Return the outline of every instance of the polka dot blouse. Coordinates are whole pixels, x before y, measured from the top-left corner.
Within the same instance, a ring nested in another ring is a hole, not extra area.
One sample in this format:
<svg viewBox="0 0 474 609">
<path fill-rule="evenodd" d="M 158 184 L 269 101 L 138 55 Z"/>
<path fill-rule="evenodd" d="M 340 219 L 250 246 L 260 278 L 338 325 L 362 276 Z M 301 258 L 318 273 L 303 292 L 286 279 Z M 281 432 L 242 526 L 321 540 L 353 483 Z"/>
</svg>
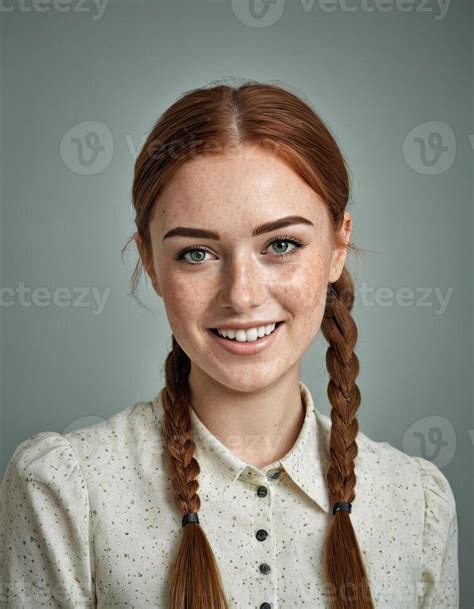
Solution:
<svg viewBox="0 0 474 609">
<path fill-rule="evenodd" d="M 41 432 L 19 443 L 8 464 L 0 491 L 0 606 L 11 609 L 72 608 L 168 609 L 169 568 L 182 534 L 182 516 L 175 507 L 161 435 L 162 407 L 159 393 L 151 402 L 136 403 L 97 425 L 67 433 Z M 260 469 L 238 458 L 209 431 L 191 408 L 197 459 L 201 468 L 199 478 L 201 505 L 199 516 L 217 560 L 227 598 L 232 609 L 329 609 L 330 588 L 324 585 L 322 548 L 327 528 L 334 517 L 325 481 L 331 420 L 315 408 L 309 388 L 300 381 L 300 391 L 307 411 L 303 426 L 293 448 L 280 460 Z M 458 538 L 455 500 L 448 481 L 438 467 L 424 458 L 408 456 L 385 442 L 375 442 L 359 431 L 357 439 L 359 452 L 355 462 L 357 483 L 351 518 L 363 556 L 376 609 L 458 609 Z"/>
</svg>

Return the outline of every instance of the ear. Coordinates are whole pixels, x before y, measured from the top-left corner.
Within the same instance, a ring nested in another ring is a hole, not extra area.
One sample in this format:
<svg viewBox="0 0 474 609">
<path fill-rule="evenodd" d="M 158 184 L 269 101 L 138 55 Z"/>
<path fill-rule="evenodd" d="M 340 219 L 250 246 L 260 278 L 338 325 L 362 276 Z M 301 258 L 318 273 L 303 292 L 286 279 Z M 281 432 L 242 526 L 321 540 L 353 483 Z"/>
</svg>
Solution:
<svg viewBox="0 0 474 609">
<path fill-rule="evenodd" d="M 144 268 L 150 279 L 153 287 L 158 296 L 162 297 L 157 276 L 155 270 L 151 253 L 147 252 L 142 242 L 140 235 L 139 235 L 137 231 L 134 235 L 134 239 Z"/>
<path fill-rule="evenodd" d="M 332 255 L 332 258 L 330 267 L 329 282 L 333 283 L 337 281 L 342 273 L 346 258 L 347 252 L 347 246 L 349 243 L 352 230 L 352 219 L 349 212 L 345 211 L 344 214 L 344 218 L 338 234 L 345 244 L 345 246 L 339 248 L 335 248 Z"/>
</svg>

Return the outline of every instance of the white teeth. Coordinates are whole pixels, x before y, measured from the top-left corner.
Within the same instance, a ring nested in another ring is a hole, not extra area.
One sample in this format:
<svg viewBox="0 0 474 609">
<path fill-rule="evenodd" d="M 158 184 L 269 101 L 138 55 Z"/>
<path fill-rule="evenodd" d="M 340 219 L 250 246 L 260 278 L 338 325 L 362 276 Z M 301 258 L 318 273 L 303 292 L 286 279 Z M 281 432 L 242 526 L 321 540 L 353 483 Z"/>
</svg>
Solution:
<svg viewBox="0 0 474 609">
<path fill-rule="evenodd" d="M 238 329 L 239 330 L 229 329 L 217 329 L 218 334 L 226 338 L 235 340 L 238 342 L 252 342 L 257 340 L 257 339 L 269 334 L 275 329 L 277 323 L 273 323 L 268 325 L 259 327 L 250 328 L 246 330 Z"/>
</svg>

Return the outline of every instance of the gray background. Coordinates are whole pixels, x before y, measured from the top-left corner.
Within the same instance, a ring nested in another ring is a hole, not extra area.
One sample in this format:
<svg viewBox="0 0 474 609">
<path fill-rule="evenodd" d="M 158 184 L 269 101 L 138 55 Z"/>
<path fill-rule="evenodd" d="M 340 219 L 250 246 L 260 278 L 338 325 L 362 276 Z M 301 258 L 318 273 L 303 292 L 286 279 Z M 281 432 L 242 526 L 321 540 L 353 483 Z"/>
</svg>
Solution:
<svg viewBox="0 0 474 609">
<path fill-rule="evenodd" d="M 111 0 L 101 7 L 63 0 L 64 13 L 47 0 L 25 0 L 22 6 L 5 1 L 0 12 L 1 50 L 1 267 L 2 304 L 0 333 L 1 393 L 1 473 L 18 443 L 41 430 L 68 431 L 100 421 L 136 402 L 153 398 L 162 386 L 164 360 L 170 345 L 170 333 L 162 303 L 143 280 L 139 296 L 149 311 L 127 296 L 129 280 L 137 255 L 133 246 L 122 263 L 119 251 L 133 231 L 130 193 L 135 154 L 158 115 L 186 90 L 220 79 L 237 83 L 247 78 L 284 84 L 311 103 L 335 135 L 350 166 L 353 190 L 349 207 L 354 223 L 353 241 L 364 250 L 362 257 L 350 256 L 349 262 L 356 284 L 355 318 L 358 325 L 359 386 L 363 397 L 358 419 L 362 431 L 375 440 L 386 441 L 408 453 L 432 459 L 448 477 L 457 500 L 462 609 L 473 607 L 474 595 L 472 575 L 473 451 L 474 434 L 472 384 L 473 354 L 472 161 L 473 157 L 472 72 L 472 3 L 453 0 L 442 6 L 432 0 L 378 1 L 278 1 L 253 18 L 248 2 L 125 2 Z M 302 380 L 309 385 L 319 410 L 329 414 L 324 339 L 320 335 L 304 358 Z M 91 130 L 104 150 L 93 152 L 84 137 Z M 101 311 L 94 299 L 94 293 L 107 297 Z M 29 291 L 23 300 L 18 290 L 22 285 Z M 60 287 L 62 300 L 52 295 Z"/>
</svg>

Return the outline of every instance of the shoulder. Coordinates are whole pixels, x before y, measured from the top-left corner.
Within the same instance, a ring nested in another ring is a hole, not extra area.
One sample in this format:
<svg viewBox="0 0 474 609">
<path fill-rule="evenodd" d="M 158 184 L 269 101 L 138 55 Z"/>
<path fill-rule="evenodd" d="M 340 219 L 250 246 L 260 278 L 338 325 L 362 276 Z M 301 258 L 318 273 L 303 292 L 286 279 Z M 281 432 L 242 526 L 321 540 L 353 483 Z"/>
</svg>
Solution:
<svg viewBox="0 0 474 609">
<path fill-rule="evenodd" d="M 153 419 L 153 414 L 152 402 L 137 402 L 129 406 L 98 423 L 76 430 L 62 434 L 69 441 L 80 451 L 82 443 L 89 445 L 90 443 L 111 444 L 112 446 L 119 447 L 139 439 L 148 430 Z"/>
<path fill-rule="evenodd" d="M 41 511 L 46 512 L 54 507 L 54 510 L 67 507 L 80 519 L 87 513 L 88 503 L 88 490 L 76 454 L 70 442 L 61 433 L 46 431 L 31 436 L 18 444 L 7 464 L 0 488 L 0 519 L 4 530 L 7 522 L 13 522 L 21 515 L 25 515 L 24 525 L 30 522 L 29 515 L 35 512 L 38 518 Z"/>
<path fill-rule="evenodd" d="M 101 465 L 111 461 L 110 456 L 124 456 L 133 447 L 147 440 L 147 436 L 153 433 L 153 415 L 151 402 L 137 402 L 97 424 L 65 433 L 50 431 L 44 431 L 29 437 L 18 444 L 7 465 L 5 476 L 10 475 L 27 481 L 31 478 L 37 481 L 56 481 L 64 483 L 75 472 L 80 475 L 79 470 L 86 469 L 98 459 Z"/>
<path fill-rule="evenodd" d="M 7 465 L 5 479 L 14 477 L 25 482 L 35 481 L 43 482 L 47 480 L 59 478 L 63 480 L 71 476 L 78 465 L 76 456 L 69 441 L 61 433 L 50 431 L 44 431 L 29 437 L 18 444 Z"/>
<path fill-rule="evenodd" d="M 454 494 L 446 476 L 436 464 L 424 458 L 407 454 L 387 442 L 374 441 L 363 433 L 359 433 L 357 440 L 359 450 L 356 462 L 356 473 L 359 486 L 369 491 L 369 495 L 379 494 L 391 503 L 387 507 L 403 515 L 405 524 L 412 523 L 417 531 L 421 532 L 424 546 L 427 541 L 427 536 L 434 536 L 444 540 L 456 517 L 456 506 Z"/>
<path fill-rule="evenodd" d="M 443 531 L 446 526 L 450 526 L 456 517 L 456 500 L 451 486 L 446 476 L 437 465 L 430 461 L 421 457 L 413 456 L 411 458 L 415 464 L 419 473 L 421 485 L 425 502 L 425 522 L 433 519 L 441 524 Z"/>
<path fill-rule="evenodd" d="M 437 517 L 451 521 L 456 509 L 454 494 L 446 476 L 436 464 L 422 457 L 409 455 L 387 442 L 376 442 L 361 432 L 358 442 L 360 449 L 360 461 L 369 469 L 375 470 L 378 475 L 386 475 L 389 479 L 403 481 L 403 488 L 416 494 L 424 508 L 424 512 L 435 512 Z"/>
<path fill-rule="evenodd" d="M 124 467 L 128 469 L 148 451 L 150 455 L 160 449 L 161 439 L 154 413 L 152 402 L 148 402 L 137 402 L 118 412 L 112 416 L 97 424 L 72 431 L 64 434 L 64 439 L 69 442 L 78 458 L 85 473 L 101 476 Z"/>
<path fill-rule="evenodd" d="M 384 476 L 390 480 L 401 483 L 400 489 L 412 494 L 424 506 L 424 511 L 430 510 L 436 510 L 439 516 L 452 516 L 455 509 L 455 502 L 453 493 L 447 478 L 436 464 L 422 457 L 409 455 L 385 441 L 381 442 L 373 440 L 363 433 L 359 433 L 357 442 L 360 449 L 360 462 L 366 470 L 373 470 L 378 476 Z"/>
</svg>

